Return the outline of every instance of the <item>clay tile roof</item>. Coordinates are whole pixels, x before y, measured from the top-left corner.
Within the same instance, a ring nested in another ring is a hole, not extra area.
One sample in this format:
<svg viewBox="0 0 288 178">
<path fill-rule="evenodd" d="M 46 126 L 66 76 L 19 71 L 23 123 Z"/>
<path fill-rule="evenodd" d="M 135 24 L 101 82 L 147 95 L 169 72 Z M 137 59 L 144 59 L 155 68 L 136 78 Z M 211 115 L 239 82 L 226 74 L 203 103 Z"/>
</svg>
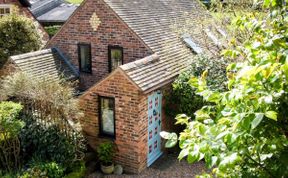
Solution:
<svg viewBox="0 0 288 178">
<path fill-rule="evenodd" d="M 18 69 L 32 75 L 37 77 L 44 78 L 47 80 L 55 80 L 59 78 L 60 77 L 64 77 L 69 80 L 73 80 L 78 79 L 79 75 L 77 71 L 68 60 L 64 58 L 63 54 L 56 48 L 51 48 L 53 49 L 48 49 L 32 52 L 19 55 L 12 56 L 10 57 L 10 61 L 15 64 Z"/>
<path fill-rule="evenodd" d="M 135 32 L 152 51 L 156 54 L 135 62 L 130 63 L 123 66 L 121 68 L 133 82 L 137 84 L 142 91 L 146 91 L 160 87 L 175 79 L 176 76 L 190 65 L 193 57 L 195 57 L 191 49 L 187 48 L 181 36 L 175 32 L 172 28 L 174 24 L 180 25 L 185 23 L 188 18 L 192 20 L 195 25 L 192 29 L 194 31 L 190 38 L 202 48 L 206 48 L 204 40 L 203 29 L 198 26 L 201 20 L 199 17 L 210 17 L 207 11 L 198 0 L 104 0 L 127 25 Z"/>
</svg>

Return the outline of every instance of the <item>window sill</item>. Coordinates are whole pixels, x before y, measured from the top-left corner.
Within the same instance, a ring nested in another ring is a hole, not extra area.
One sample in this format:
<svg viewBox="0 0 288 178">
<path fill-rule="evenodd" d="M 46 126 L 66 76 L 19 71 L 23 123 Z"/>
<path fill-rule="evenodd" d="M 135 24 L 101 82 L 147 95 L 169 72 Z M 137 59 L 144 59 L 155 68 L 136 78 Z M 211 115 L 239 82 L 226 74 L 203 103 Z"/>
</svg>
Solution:
<svg viewBox="0 0 288 178">
<path fill-rule="evenodd" d="M 117 137 L 105 134 L 99 134 L 98 136 L 99 138 L 106 139 L 113 140 L 113 141 L 117 139 L 115 138 Z"/>
</svg>

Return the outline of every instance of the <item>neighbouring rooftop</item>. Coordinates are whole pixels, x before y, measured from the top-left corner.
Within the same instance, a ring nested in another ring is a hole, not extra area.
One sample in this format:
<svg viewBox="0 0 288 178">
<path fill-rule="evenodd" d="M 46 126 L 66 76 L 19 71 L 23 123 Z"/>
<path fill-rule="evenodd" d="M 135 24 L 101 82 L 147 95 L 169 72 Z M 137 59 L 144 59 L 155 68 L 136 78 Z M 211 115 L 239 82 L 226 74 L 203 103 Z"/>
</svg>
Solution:
<svg viewBox="0 0 288 178">
<path fill-rule="evenodd" d="M 11 63 L 15 65 L 16 69 L 25 72 L 30 75 L 31 75 L 48 80 L 56 80 L 56 79 L 64 77 L 68 80 L 74 80 L 78 79 L 79 75 L 78 71 L 73 67 L 73 66 L 63 55 L 57 48 L 53 48 L 51 49 L 47 49 L 28 53 L 12 56 L 9 59 Z"/>
<path fill-rule="evenodd" d="M 64 23 L 73 13 L 77 8 L 78 6 L 79 5 L 71 4 L 63 0 L 30 0 L 31 6 L 30 10 L 40 23 Z"/>
</svg>

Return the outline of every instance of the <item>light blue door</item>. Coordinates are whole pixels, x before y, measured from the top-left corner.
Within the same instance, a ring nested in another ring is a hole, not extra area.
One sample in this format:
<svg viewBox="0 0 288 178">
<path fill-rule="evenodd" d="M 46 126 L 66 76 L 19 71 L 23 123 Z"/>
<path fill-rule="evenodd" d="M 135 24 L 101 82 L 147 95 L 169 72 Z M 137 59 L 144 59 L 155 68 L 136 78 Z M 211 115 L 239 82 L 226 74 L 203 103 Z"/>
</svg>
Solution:
<svg viewBox="0 0 288 178">
<path fill-rule="evenodd" d="M 161 92 L 154 92 L 153 94 L 148 97 L 148 149 L 147 147 L 148 152 L 147 163 L 149 167 L 155 160 L 156 160 L 160 157 L 162 153 L 161 150 L 161 139 L 160 135 L 162 123 L 161 125 L 162 112 L 161 114 L 162 102 L 162 96 Z"/>
</svg>

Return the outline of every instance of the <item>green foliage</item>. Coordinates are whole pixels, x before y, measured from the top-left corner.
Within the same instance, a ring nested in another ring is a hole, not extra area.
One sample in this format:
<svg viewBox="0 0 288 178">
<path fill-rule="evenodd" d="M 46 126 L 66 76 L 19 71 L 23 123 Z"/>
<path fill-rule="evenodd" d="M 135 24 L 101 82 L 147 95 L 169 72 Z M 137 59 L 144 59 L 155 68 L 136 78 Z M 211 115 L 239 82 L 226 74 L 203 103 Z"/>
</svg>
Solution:
<svg viewBox="0 0 288 178">
<path fill-rule="evenodd" d="M 49 162 L 45 163 L 41 162 L 36 162 L 31 165 L 31 168 L 27 169 L 20 177 L 21 178 L 62 178 L 64 175 L 64 171 L 63 167 L 59 166 L 56 162 Z"/>
<path fill-rule="evenodd" d="M 62 79 L 51 81 L 29 75 L 23 72 L 17 72 L 13 74 L 2 79 L 0 85 L 0 100 L 6 100 L 10 98 L 13 98 L 19 101 L 24 105 L 34 104 L 37 105 L 41 105 L 43 109 L 43 114 L 48 113 L 44 116 L 50 117 L 49 113 L 50 114 L 57 111 L 61 111 L 66 120 L 72 120 L 72 117 L 74 122 L 78 122 L 78 118 L 83 116 L 80 110 L 78 105 L 78 101 L 75 97 L 75 90 L 73 87 L 73 83 L 70 83 Z M 47 110 L 50 108 L 50 111 Z"/>
<path fill-rule="evenodd" d="M 5 63 L 9 56 L 15 55 L 32 51 L 37 50 L 42 46 L 41 37 L 38 33 L 37 27 L 35 25 L 32 20 L 24 16 L 22 16 L 16 13 L 13 13 L 13 14 L 1 17 L 0 20 L 0 67 Z"/>
<path fill-rule="evenodd" d="M 212 169 L 212 173 L 203 175 L 203 177 L 288 177 L 288 161 L 287 157 L 288 143 L 287 115 L 288 77 L 288 46 L 287 42 L 288 36 L 288 28 L 287 8 L 283 1 L 273 0 L 264 0 L 264 6 L 270 8 L 265 20 L 260 20 L 256 18 L 246 17 L 239 18 L 237 23 L 240 29 L 244 27 L 252 31 L 251 38 L 242 45 L 237 47 L 235 51 L 225 51 L 224 55 L 237 54 L 237 57 L 244 58 L 245 61 L 230 64 L 227 68 L 227 72 L 228 82 L 227 83 L 228 91 L 219 91 L 211 90 L 207 84 L 207 72 L 204 72 L 200 78 L 195 77 L 189 80 L 189 84 L 196 88 L 196 93 L 204 98 L 207 104 L 195 113 L 195 121 L 190 121 L 188 116 L 183 115 L 177 118 L 179 124 L 186 125 L 186 129 L 179 135 L 179 145 L 182 150 L 179 155 L 179 159 L 186 158 L 189 163 L 193 163 L 204 159 L 208 167 Z"/>
<path fill-rule="evenodd" d="M 81 135 L 78 136 L 78 138 L 69 138 L 63 133 L 60 130 L 56 125 L 47 125 L 46 123 L 40 122 L 32 118 L 24 119 L 26 126 L 22 130 L 20 136 L 21 143 L 21 147 L 23 154 L 25 160 L 30 160 L 34 157 L 42 161 L 54 161 L 61 165 L 65 167 L 72 164 L 76 161 L 78 151 L 83 151 L 85 148 L 84 142 L 75 142 L 75 140 L 81 140 Z"/>
<path fill-rule="evenodd" d="M 16 103 L 10 102 L 0 102 L 0 170 L 3 169 L 4 171 L 8 171 L 10 172 L 14 169 L 18 169 L 20 164 L 19 156 L 20 154 L 20 146 L 18 138 L 18 135 L 24 125 L 24 123 L 18 119 L 20 113 L 22 109 L 22 105 Z"/>
<path fill-rule="evenodd" d="M 14 101 L 18 101 L 25 106 L 23 112 L 22 121 L 26 125 L 16 134 L 20 137 L 21 148 L 19 145 L 19 152 L 21 149 L 21 159 L 25 166 L 33 159 L 37 158 L 39 164 L 40 163 L 55 162 L 68 173 L 72 172 L 72 166 L 78 161 L 83 159 L 83 151 L 85 151 L 85 141 L 81 131 L 78 119 L 82 116 L 78 106 L 78 100 L 74 98 L 74 90 L 71 84 L 61 79 L 57 81 L 48 81 L 23 73 L 19 72 L 5 78 L 1 81 L 0 88 L 0 100 L 7 100 L 13 98 Z M 39 170 L 38 168 L 34 170 Z"/>
<path fill-rule="evenodd" d="M 22 109 L 23 108 L 21 104 L 19 104 L 11 102 L 0 102 L 0 140 L 1 142 L 3 138 L 4 140 L 4 134 L 8 134 L 6 135 L 10 138 L 17 137 L 17 136 L 24 125 L 24 123 L 18 119 L 19 114 Z"/>
<path fill-rule="evenodd" d="M 59 25 L 55 25 L 51 26 L 48 26 L 44 27 L 46 32 L 48 33 L 50 37 L 52 37 L 60 30 L 61 26 Z"/>
<path fill-rule="evenodd" d="M 168 115 L 175 117 L 179 113 L 184 113 L 192 117 L 194 112 L 199 109 L 205 104 L 202 97 L 195 94 L 195 89 L 189 84 L 189 80 L 194 76 L 200 76 L 205 70 L 209 71 L 207 78 L 207 82 L 210 89 L 214 90 L 225 91 L 226 87 L 225 83 L 227 79 L 225 71 L 227 66 L 227 61 L 223 59 L 218 59 L 212 58 L 205 56 L 198 56 L 188 70 L 180 74 L 178 78 L 172 83 L 173 91 L 165 95 L 167 101 L 165 106 L 165 110 Z"/>
<path fill-rule="evenodd" d="M 76 166 L 73 166 L 71 173 L 68 174 L 63 177 L 66 178 L 83 178 L 85 175 L 86 170 L 85 163 L 86 162 L 80 161 L 82 162 L 78 162 L 74 165 Z"/>
<path fill-rule="evenodd" d="M 109 142 L 105 143 L 100 144 L 100 145 L 97 149 L 98 156 L 101 163 L 107 166 L 112 164 L 113 162 L 113 158 L 115 154 L 115 145 L 113 143 Z"/>
</svg>

